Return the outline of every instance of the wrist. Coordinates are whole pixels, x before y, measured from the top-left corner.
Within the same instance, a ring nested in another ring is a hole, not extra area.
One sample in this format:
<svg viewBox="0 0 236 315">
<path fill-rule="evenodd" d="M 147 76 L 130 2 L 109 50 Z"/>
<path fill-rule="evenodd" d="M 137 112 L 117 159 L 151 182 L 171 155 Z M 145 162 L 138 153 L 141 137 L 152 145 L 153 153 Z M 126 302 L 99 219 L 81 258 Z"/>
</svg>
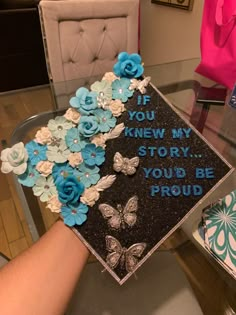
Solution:
<svg viewBox="0 0 236 315">
<path fill-rule="evenodd" d="M 64 223 L 60 218 L 54 225 L 53 228 L 58 231 L 58 233 L 69 245 L 72 251 L 74 247 L 74 249 L 80 254 L 80 258 L 82 256 L 86 261 L 89 255 L 89 251 L 72 229 L 66 225 Z"/>
</svg>

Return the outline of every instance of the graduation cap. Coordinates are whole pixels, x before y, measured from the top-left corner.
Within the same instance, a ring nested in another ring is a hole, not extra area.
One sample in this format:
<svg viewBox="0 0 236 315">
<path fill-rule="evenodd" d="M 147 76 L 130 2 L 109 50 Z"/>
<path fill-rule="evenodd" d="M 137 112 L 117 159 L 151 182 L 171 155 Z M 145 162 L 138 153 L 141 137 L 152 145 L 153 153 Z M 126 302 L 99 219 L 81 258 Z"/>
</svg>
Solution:
<svg viewBox="0 0 236 315">
<path fill-rule="evenodd" d="M 143 94 L 137 89 L 125 104 L 126 111 L 118 118 L 117 124 L 124 124 L 124 129 L 118 137 L 107 142 L 106 147 L 106 158 L 104 163 L 101 167 L 101 176 L 115 175 L 116 179 L 110 188 L 100 193 L 100 197 L 89 212 L 87 222 L 80 226 L 75 226 L 74 229 L 91 251 L 118 282 L 122 285 L 183 222 L 187 217 L 232 171 L 230 166 L 189 122 L 183 119 L 159 91 L 149 83 Z"/>
</svg>

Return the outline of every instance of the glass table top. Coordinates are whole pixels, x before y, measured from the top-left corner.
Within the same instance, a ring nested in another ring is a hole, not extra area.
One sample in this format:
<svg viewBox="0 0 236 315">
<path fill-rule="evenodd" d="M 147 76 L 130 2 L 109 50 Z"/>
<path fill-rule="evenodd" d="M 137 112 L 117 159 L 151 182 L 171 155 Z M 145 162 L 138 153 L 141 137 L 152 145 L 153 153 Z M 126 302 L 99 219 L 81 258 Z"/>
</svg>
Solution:
<svg viewBox="0 0 236 315">
<path fill-rule="evenodd" d="M 215 83 L 196 74 L 194 71 L 200 59 L 187 60 L 164 64 L 145 67 L 144 76 L 151 76 L 151 83 L 156 86 L 185 118 L 189 120 L 203 135 L 223 156 L 226 160 L 234 166 L 236 166 L 236 110 L 227 105 L 215 104 L 216 105 L 196 103 L 198 97 L 202 87 L 215 87 Z M 37 129 L 47 124 L 48 120 L 63 113 L 68 106 L 70 97 L 75 94 L 75 92 L 80 86 L 88 87 L 94 82 L 101 79 L 102 75 L 96 77 L 84 78 L 51 84 L 51 89 L 54 99 L 55 107 L 54 111 L 40 114 L 29 118 L 16 127 L 11 139 L 12 145 L 20 141 L 26 142 L 32 139 Z M 28 224 L 34 241 L 47 230 L 37 199 L 33 195 L 32 190 L 26 187 L 21 187 L 16 180 L 17 187 L 23 206 Z M 56 220 L 56 217 L 51 219 Z"/>
</svg>

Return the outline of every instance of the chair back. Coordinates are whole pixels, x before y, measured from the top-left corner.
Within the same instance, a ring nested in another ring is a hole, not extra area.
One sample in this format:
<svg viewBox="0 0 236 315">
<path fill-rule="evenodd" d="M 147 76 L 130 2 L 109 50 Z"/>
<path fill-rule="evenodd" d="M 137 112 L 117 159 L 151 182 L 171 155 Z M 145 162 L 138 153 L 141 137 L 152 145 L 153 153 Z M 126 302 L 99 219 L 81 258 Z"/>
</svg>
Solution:
<svg viewBox="0 0 236 315">
<path fill-rule="evenodd" d="M 126 51 L 130 53 L 137 52 L 138 48 L 138 36 L 139 0 L 42 0 L 39 5 L 40 18 L 49 77 L 52 84 L 52 89 L 55 100 L 56 108 L 67 107 L 69 98 L 73 95 L 79 86 L 88 86 L 94 81 L 94 77 L 105 73 L 111 71 L 119 53 L 122 51 Z"/>
<path fill-rule="evenodd" d="M 41 24 L 48 67 L 49 78 L 54 82 L 59 82 L 95 76 L 111 70 L 117 58 L 118 54 L 122 51 L 126 51 L 130 53 L 137 52 L 138 48 L 138 18 L 139 0 L 42 0 L 39 5 Z"/>
</svg>

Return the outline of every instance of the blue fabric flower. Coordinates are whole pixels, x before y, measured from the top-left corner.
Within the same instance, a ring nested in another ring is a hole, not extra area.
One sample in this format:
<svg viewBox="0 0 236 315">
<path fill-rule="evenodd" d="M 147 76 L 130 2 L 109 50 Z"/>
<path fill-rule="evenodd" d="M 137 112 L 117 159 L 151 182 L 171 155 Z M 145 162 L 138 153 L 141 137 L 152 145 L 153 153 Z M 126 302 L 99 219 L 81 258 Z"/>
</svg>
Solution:
<svg viewBox="0 0 236 315">
<path fill-rule="evenodd" d="M 76 169 L 71 167 L 68 163 L 63 163 L 61 164 L 55 164 L 53 167 L 52 171 L 52 175 L 54 179 L 55 184 L 56 183 L 60 181 L 65 179 L 65 178 L 69 176 L 73 176 L 78 177 L 79 175 L 77 170 Z"/>
<path fill-rule="evenodd" d="M 131 98 L 135 90 L 129 90 L 130 82 L 130 80 L 125 78 L 121 78 L 119 81 L 118 79 L 112 82 L 112 88 L 113 94 L 112 98 L 115 99 L 119 99 L 123 102 L 126 102 L 130 96 Z"/>
<path fill-rule="evenodd" d="M 69 176 L 67 177 L 62 179 L 58 179 L 56 183 L 55 183 L 57 188 L 58 194 L 58 198 L 62 204 L 77 204 L 79 201 L 80 197 L 84 190 L 84 185 L 74 176 Z"/>
<path fill-rule="evenodd" d="M 84 148 L 87 142 L 87 141 L 82 138 L 81 137 L 78 129 L 77 128 L 73 128 L 69 130 L 68 131 L 65 137 L 65 141 L 68 147 L 70 148 L 71 152 L 80 152 L 82 148 Z"/>
<path fill-rule="evenodd" d="M 64 221 L 65 224 L 71 227 L 75 225 L 81 225 L 87 220 L 87 216 L 86 214 L 88 211 L 88 206 L 82 203 L 80 203 L 79 206 L 75 207 L 71 206 L 73 205 L 63 206 L 61 209 L 61 213 L 63 217 Z"/>
<path fill-rule="evenodd" d="M 96 184 L 100 178 L 99 172 L 99 168 L 96 166 L 91 167 L 87 166 L 83 163 L 79 165 L 79 176 L 80 180 L 84 185 L 87 188 L 91 186 L 92 185 Z"/>
<path fill-rule="evenodd" d="M 25 145 L 26 149 L 28 153 L 31 164 L 34 166 L 39 162 L 42 161 L 47 160 L 46 154 L 47 148 L 46 146 L 39 144 L 34 141 L 31 141 Z"/>
<path fill-rule="evenodd" d="M 18 182 L 25 186 L 29 187 L 33 187 L 35 184 L 35 183 L 40 176 L 40 173 L 28 162 L 26 171 L 25 172 L 25 173 L 19 176 L 18 177 Z"/>
<path fill-rule="evenodd" d="M 92 91 L 97 93 L 98 96 L 102 96 L 107 100 L 111 100 L 112 98 L 112 91 L 111 82 L 104 80 L 100 81 L 97 81 L 91 85 L 91 89 Z"/>
<path fill-rule="evenodd" d="M 118 62 L 114 65 L 113 70 L 114 72 L 117 76 L 131 79 L 140 77 L 143 73 L 144 69 L 141 63 L 142 61 L 141 56 L 138 54 L 129 54 L 125 52 L 121 52 L 118 56 Z"/>
<path fill-rule="evenodd" d="M 81 114 L 86 115 L 93 113 L 93 110 L 97 108 L 97 93 L 95 92 L 91 92 L 87 89 L 83 87 L 80 87 L 76 92 L 76 97 L 72 97 L 69 102 L 70 102 L 70 105 L 78 110 Z"/>
<path fill-rule="evenodd" d="M 94 135 L 100 131 L 97 119 L 93 116 L 84 116 L 80 118 L 80 121 L 78 127 L 79 132 L 83 137 L 88 138 L 92 137 Z"/>
<path fill-rule="evenodd" d="M 111 128 L 115 127 L 116 123 L 116 118 L 112 116 L 112 112 L 109 110 L 97 109 L 94 113 L 94 114 L 97 118 L 99 125 L 99 130 L 102 132 L 108 132 Z"/>
<path fill-rule="evenodd" d="M 85 164 L 89 166 L 100 165 L 105 161 L 105 151 L 102 147 L 98 146 L 97 148 L 95 144 L 87 144 L 81 151 L 83 159 Z"/>
</svg>

